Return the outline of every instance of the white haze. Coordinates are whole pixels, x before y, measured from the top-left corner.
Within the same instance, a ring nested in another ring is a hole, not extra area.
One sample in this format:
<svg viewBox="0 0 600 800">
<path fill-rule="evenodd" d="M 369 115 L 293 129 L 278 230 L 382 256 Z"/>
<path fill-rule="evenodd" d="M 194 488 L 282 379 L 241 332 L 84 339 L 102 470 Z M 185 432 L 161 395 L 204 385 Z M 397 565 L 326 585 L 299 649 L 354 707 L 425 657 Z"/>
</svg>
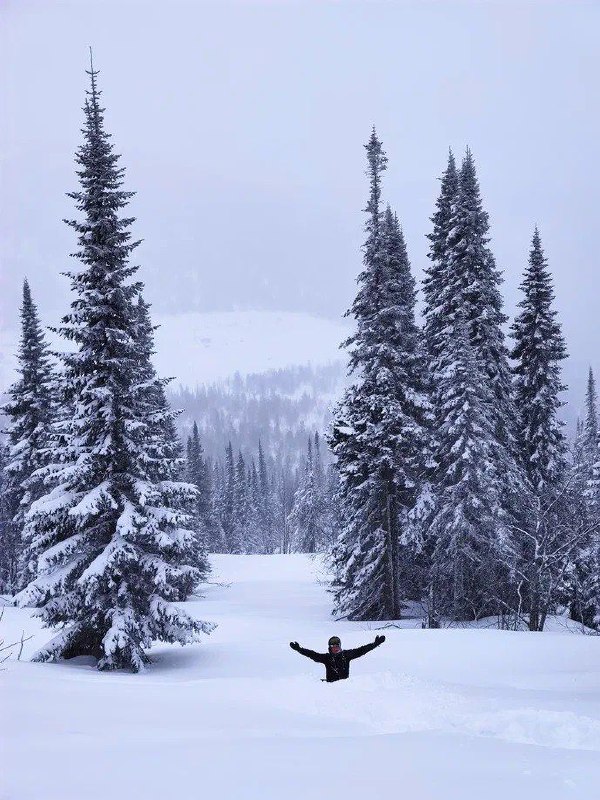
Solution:
<svg viewBox="0 0 600 800">
<path fill-rule="evenodd" d="M 61 220 L 74 212 L 65 192 L 76 188 L 73 154 L 79 142 L 88 45 L 93 45 L 107 110 L 107 123 L 127 169 L 126 186 L 139 192 L 132 203 L 136 234 L 144 239 L 136 257 L 156 314 L 244 310 L 294 311 L 338 319 L 352 299 L 360 261 L 365 186 L 363 143 L 375 122 L 390 159 L 384 192 L 400 215 L 417 275 L 426 263 L 426 235 L 449 145 L 460 155 L 468 143 L 476 156 L 485 204 L 491 217 L 494 250 L 505 275 L 507 310 L 513 312 L 533 226 L 538 223 L 555 279 L 557 302 L 572 358 L 564 369 L 574 407 L 580 405 L 587 364 L 599 367 L 596 248 L 599 120 L 599 3 L 309 2 L 169 2 L 2 0 L 0 7 L 0 99 L 3 122 L 0 128 L 0 308 L 3 327 L 15 329 L 21 281 L 28 275 L 44 321 L 54 322 L 67 306 L 68 283 L 59 273 L 68 268 L 74 237 Z"/>
</svg>

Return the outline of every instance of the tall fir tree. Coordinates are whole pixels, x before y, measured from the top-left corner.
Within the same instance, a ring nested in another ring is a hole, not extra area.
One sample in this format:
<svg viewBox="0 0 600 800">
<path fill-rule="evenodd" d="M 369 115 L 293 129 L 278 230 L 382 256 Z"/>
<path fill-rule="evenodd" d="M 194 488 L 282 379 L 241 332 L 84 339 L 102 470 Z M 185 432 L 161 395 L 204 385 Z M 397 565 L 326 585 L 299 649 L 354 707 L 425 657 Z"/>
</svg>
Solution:
<svg viewBox="0 0 600 800">
<path fill-rule="evenodd" d="M 430 616 L 435 619 L 444 614 L 456 619 L 471 619 L 497 610 L 498 588 L 503 581 L 502 567 L 509 552 L 505 545 L 509 538 L 509 519 L 503 509 L 502 498 L 503 488 L 502 459 L 498 457 L 498 447 L 493 424 L 494 396 L 487 380 L 480 354 L 470 341 L 466 321 L 458 315 L 452 323 L 443 359 L 445 364 L 436 387 L 438 410 L 438 440 L 437 460 L 446 466 L 436 488 L 435 509 L 428 526 L 431 553 Z"/>
<path fill-rule="evenodd" d="M 214 532 L 213 543 L 209 551 L 216 553 L 228 553 L 228 548 L 227 537 L 223 526 L 225 502 L 225 482 L 223 465 L 221 461 L 216 459 L 211 467 L 212 497 L 212 517 L 214 521 Z"/>
<path fill-rule="evenodd" d="M 356 332 L 344 343 L 350 354 L 350 370 L 355 376 L 337 411 L 330 440 L 340 474 L 340 500 L 344 509 L 345 527 L 333 549 L 332 556 L 335 612 L 353 619 L 396 619 L 401 616 L 403 603 L 410 592 L 402 580 L 400 550 L 410 529 L 407 513 L 414 505 L 423 467 L 422 454 L 426 439 L 424 428 L 428 406 L 424 397 L 420 340 L 414 316 L 415 288 L 401 230 L 391 210 L 383 211 L 381 201 L 381 177 L 388 161 L 374 129 L 366 147 L 370 193 L 367 206 L 366 241 L 364 247 L 364 268 L 358 279 L 360 287 L 350 312 L 356 321 Z"/>
<path fill-rule="evenodd" d="M 516 417 L 511 390 L 511 374 L 508 358 L 508 351 L 502 327 L 507 318 L 502 309 L 503 303 L 499 287 L 502 279 L 489 246 L 489 217 L 483 206 L 474 160 L 471 152 L 468 148 L 460 170 L 458 189 L 451 220 L 452 226 L 447 239 L 448 256 L 450 267 L 448 298 L 454 305 L 454 311 L 460 308 L 460 313 L 467 323 L 470 342 L 477 350 L 495 396 L 493 413 L 496 436 L 514 456 L 517 451 L 514 432 Z"/>
<path fill-rule="evenodd" d="M 581 475 L 585 482 L 585 497 L 589 512 L 600 519 L 600 482 L 594 472 L 594 466 L 597 461 L 600 443 L 598 417 L 598 403 L 595 377 L 591 366 L 588 373 L 585 402 L 585 415 L 578 440 L 581 448 Z"/>
<path fill-rule="evenodd" d="M 565 582 L 565 603 L 569 608 L 571 618 L 597 630 L 600 625 L 600 436 L 598 420 L 598 404 L 595 377 L 591 366 L 588 372 L 585 401 L 585 415 L 577 430 L 570 473 L 570 491 L 568 495 L 573 523 L 571 528 L 583 530 L 583 534 L 578 537 L 577 546 L 572 554 Z"/>
<path fill-rule="evenodd" d="M 220 521 L 224 534 L 227 552 L 234 553 L 239 552 L 239 544 L 235 539 L 235 532 L 234 528 L 235 522 L 234 514 L 235 502 L 235 484 L 236 480 L 235 471 L 235 466 L 232 443 L 229 441 L 226 449 L 225 462 L 222 478 L 222 493 L 220 505 Z"/>
<path fill-rule="evenodd" d="M 505 545 L 509 529 L 508 521 L 514 511 L 525 480 L 517 462 L 517 447 L 514 434 L 515 410 L 511 395 L 511 376 L 502 326 L 505 321 L 499 288 L 500 276 L 489 248 L 489 221 L 483 207 L 472 154 L 468 150 L 458 175 L 451 153 L 434 216 L 429 256 L 432 262 L 426 279 L 424 316 L 429 378 L 434 422 L 432 441 L 433 458 L 431 514 L 426 536 L 428 553 L 431 558 L 431 603 L 439 609 L 456 617 L 477 615 L 490 609 L 490 585 L 476 584 L 490 577 L 477 568 L 478 558 L 497 556 L 498 563 L 489 565 L 491 572 L 498 576 L 493 589 L 500 592 L 501 573 L 510 573 L 510 566 L 504 563 L 511 550 Z M 457 491 L 468 491 L 463 514 L 457 515 L 465 530 L 443 531 L 450 518 Z M 452 398 L 471 395 L 478 402 L 469 415 L 461 416 L 459 407 L 452 407 Z M 457 570 L 454 563 L 457 551 L 453 542 L 466 542 L 466 562 Z M 468 509 L 477 507 L 479 502 L 487 510 L 479 529 Z M 471 386 L 466 364 L 476 368 L 481 387 Z M 466 427 L 459 438 L 460 427 L 448 425 L 448 417 L 457 417 Z M 484 495 L 487 491 L 500 506 L 492 512 Z M 494 454 L 493 471 L 486 475 L 490 453 Z M 484 426 L 481 408 L 491 417 Z M 440 576 L 444 576 L 445 590 L 440 588 Z M 463 448 L 469 457 L 468 464 L 459 461 L 465 459 Z M 445 608 L 439 608 L 443 596 Z M 478 469 L 482 479 L 475 479 Z"/>
<path fill-rule="evenodd" d="M 583 441 L 586 452 L 594 454 L 598 443 L 599 428 L 598 421 L 598 402 L 595 378 L 591 365 L 589 368 L 586 391 L 585 407 L 586 411 L 583 423 Z"/>
<path fill-rule="evenodd" d="M 7 490 L 7 476 L 4 470 L 7 459 L 7 446 L 0 439 L 0 594 L 13 595 L 13 585 L 18 582 L 18 559 L 13 556 L 12 543 L 8 537 L 9 527 L 11 519 L 9 504 L 9 496 Z"/>
<path fill-rule="evenodd" d="M 425 304 L 424 340 L 428 359 L 431 364 L 444 349 L 447 335 L 446 327 L 448 310 L 456 311 L 456 298 L 449 291 L 453 285 L 450 270 L 451 251 L 449 245 L 449 240 L 453 231 L 459 184 L 459 177 L 452 151 L 450 151 L 446 170 L 441 179 L 440 193 L 436 203 L 436 210 L 432 216 L 433 230 L 428 236 L 430 243 L 429 256 L 431 263 L 425 270 L 425 277 L 423 281 L 423 293 Z"/>
<path fill-rule="evenodd" d="M 514 345 L 511 355 L 514 361 L 514 396 L 517 409 L 517 439 L 523 465 L 530 483 L 537 494 L 555 490 L 564 475 L 566 444 L 558 414 L 561 405 L 560 394 L 566 388 L 561 381 L 561 363 L 567 356 L 565 344 L 553 305 L 554 295 L 552 284 L 537 226 L 534 231 L 528 265 L 520 288 L 524 296 L 518 305 L 520 310 L 512 326 Z"/>
<path fill-rule="evenodd" d="M 36 472 L 47 463 L 49 456 L 49 435 L 53 412 L 54 373 L 51 359 L 39 319 L 37 308 L 32 298 L 29 283 L 25 280 L 23 286 L 21 313 L 21 335 L 18 356 L 19 380 L 9 388 L 9 400 L 2 409 L 9 419 L 8 434 L 8 449 L 5 466 L 4 502 L 7 519 L 0 543 L 0 591 L 15 592 L 35 576 L 35 564 L 23 535 L 26 514 L 32 503 L 44 493 L 43 478 Z"/>
<path fill-rule="evenodd" d="M 197 424 L 194 421 L 191 434 L 188 439 L 187 448 L 187 480 L 197 488 L 197 499 L 194 505 L 194 514 L 196 521 L 196 525 L 202 545 L 202 562 L 208 567 L 206 556 L 207 551 L 213 551 L 220 538 L 217 532 L 217 526 L 213 511 L 211 471 L 205 458 Z"/>
<path fill-rule="evenodd" d="M 239 451 L 234 473 L 234 478 L 232 540 L 232 548 L 231 552 L 236 553 L 246 552 L 248 550 L 246 537 L 247 533 L 247 526 L 249 518 L 249 496 L 247 482 L 246 465 L 242 452 Z"/>
<path fill-rule="evenodd" d="M 184 643 L 198 639 L 214 626 L 192 618 L 172 601 L 180 599 L 182 583 L 198 577 L 198 571 L 185 561 L 194 537 L 187 509 L 195 496 L 194 488 L 175 479 L 178 471 L 173 444 L 164 434 L 172 424 L 172 415 L 156 399 L 165 390 L 147 361 L 148 339 L 136 300 L 143 286 L 131 280 L 138 269 L 128 263 L 137 242 L 130 240 L 132 219 L 121 215 L 132 193 L 122 190 L 124 172 L 105 129 L 96 72 L 92 66 L 85 106 L 84 141 L 76 155 L 81 190 L 70 194 L 83 218 L 68 222 L 78 235 L 80 269 L 69 274 L 74 295 L 70 313 L 63 318 L 59 332 L 77 347 L 64 355 L 60 400 L 64 414 L 56 427 L 53 448 L 54 461 L 45 470 L 54 488 L 31 506 L 26 527 L 39 554 L 37 578 L 18 596 L 21 603 L 35 603 L 46 626 L 60 626 L 59 634 L 34 657 L 41 661 L 88 654 L 96 657 L 99 669 L 129 668 L 138 671 L 149 661 L 146 651 L 154 640 Z"/>
<path fill-rule="evenodd" d="M 244 552 L 257 554 L 269 552 L 266 546 L 263 532 L 261 528 L 259 511 L 260 507 L 260 497 L 258 473 L 254 459 L 247 470 L 246 481 L 247 503 L 247 514 Z"/>
<path fill-rule="evenodd" d="M 314 456 L 312 439 L 309 437 L 307 455 L 303 472 L 294 496 L 293 506 L 290 515 L 289 522 L 292 532 L 293 550 L 302 552 L 315 553 L 320 549 L 323 543 L 324 533 L 322 529 L 324 510 L 322 495 L 319 488 Z"/>
<path fill-rule="evenodd" d="M 531 502 L 522 501 L 526 511 L 519 526 L 521 573 L 530 629 L 540 630 L 553 598 L 550 587 L 555 585 L 558 592 L 561 579 L 553 580 L 552 569 L 563 570 L 562 560 L 556 555 L 560 548 L 566 552 L 571 527 L 564 517 L 568 485 L 566 481 L 566 443 L 558 413 L 561 406 L 560 393 L 566 388 L 561 381 L 561 363 L 567 356 L 565 344 L 553 305 L 554 293 L 537 226 L 534 231 L 528 264 L 520 287 L 524 297 L 519 303 L 519 312 L 512 326 L 514 345 L 512 356 L 514 360 L 514 396 L 517 409 L 517 440 L 521 462 L 531 490 Z M 566 537 L 564 543 L 558 540 L 559 531 Z"/>
<path fill-rule="evenodd" d="M 576 433 L 571 450 L 571 457 L 566 479 L 567 489 L 566 495 L 572 521 L 571 532 L 583 532 L 577 537 L 576 546 L 568 554 L 569 560 L 561 587 L 561 603 L 567 607 L 571 618 L 589 627 L 597 627 L 600 622 L 600 554 L 597 519 L 594 508 L 590 504 L 588 494 L 588 485 L 593 469 L 591 455 L 585 448 L 586 438 L 584 421 L 577 418 Z M 587 399 L 592 399 L 596 393 L 591 370 L 588 376 Z M 595 400 L 590 408 L 595 409 Z"/>
<path fill-rule="evenodd" d="M 258 509 L 259 523 L 262 531 L 265 553 L 274 552 L 277 547 L 275 532 L 275 517 L 273 491 L 268 472 L 267 461 L 261 441 L 259 439 L 258 448 L 258 486 L 257 490 L 258 494 Z"/>
</svg>

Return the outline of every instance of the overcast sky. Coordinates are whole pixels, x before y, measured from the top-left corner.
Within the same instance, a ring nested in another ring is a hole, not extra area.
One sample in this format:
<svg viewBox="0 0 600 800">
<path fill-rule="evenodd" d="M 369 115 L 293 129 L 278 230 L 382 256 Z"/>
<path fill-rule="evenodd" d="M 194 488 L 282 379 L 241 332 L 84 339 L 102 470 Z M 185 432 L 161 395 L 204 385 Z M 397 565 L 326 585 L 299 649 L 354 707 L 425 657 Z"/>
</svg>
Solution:
<svg viewBox="0 0 600 800">
<path fill-rule="evenodd" d="M 58 274 L 68 268 L 74 235 L 60 220 L 73 212 L 65 192 L 76 188 L 73 154 L 79 142 L 89 44 L 93 45 L 107 112 L 106 122 L 127 170 L 127 188 L 138 192 L 133 204 L 136 234 L 145 240 L 137 253 L 150 300 L 158 312 L 244 308 L 300 310 L 336 318 L 350 304 L 358 271 L 366 188 L 363 146 L 372 124 L 376 125 L 390 160 L 383 191 L 401 218 L 417 275 L 426 262 L 426 235 L 449 145 L 460 156 L 468 144 L 475 155 L 498 263 L 505 272 L 507 310 L 512 314 L 534 224 L 538 223 L 555 280 L 557 302 L 572 357 L 565 372 L 579 395 L 588 363 L 600 368 L 600 330 L 598 266 L 600 102 L 600 2 L 487 2 L 178 2 L 119 0 L 0 0 L 0 147 L 1 163 L 0 208 L 1 308 L 3 325 L 14 326 L 22 277 L 28 275 L 45 320 L 51 321 L 67 307 L 67 281 Z"/>
</svg>

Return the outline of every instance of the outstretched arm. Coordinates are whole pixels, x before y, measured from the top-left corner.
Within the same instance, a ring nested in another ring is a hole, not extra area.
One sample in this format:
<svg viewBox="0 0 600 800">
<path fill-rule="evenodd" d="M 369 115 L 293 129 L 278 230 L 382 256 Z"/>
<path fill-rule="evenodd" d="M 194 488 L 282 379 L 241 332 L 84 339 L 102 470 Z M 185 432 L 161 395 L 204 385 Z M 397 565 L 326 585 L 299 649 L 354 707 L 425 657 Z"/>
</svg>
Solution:
<svg viewBox="0 0 600 800">
<path fill-rule="evenodd" d="M 352 660 L 362 656 L 369 652 L 381 644 L 385 641 L 385 635 L 380 635 L 375 638 L 374 642 L 369 643 L 360 647 L 353 649 L 344 651 L 349 660 Z"/>
<path fill-rule="evenodd" d="M 303 648 L 296 642 L 290 642 L 290 647 L 294 650 L 302 655 L 307 657 L 316 662 L 321 663 L 325 663 L 326 655 L 318 653 L 309 649 Z"/>
</svg>

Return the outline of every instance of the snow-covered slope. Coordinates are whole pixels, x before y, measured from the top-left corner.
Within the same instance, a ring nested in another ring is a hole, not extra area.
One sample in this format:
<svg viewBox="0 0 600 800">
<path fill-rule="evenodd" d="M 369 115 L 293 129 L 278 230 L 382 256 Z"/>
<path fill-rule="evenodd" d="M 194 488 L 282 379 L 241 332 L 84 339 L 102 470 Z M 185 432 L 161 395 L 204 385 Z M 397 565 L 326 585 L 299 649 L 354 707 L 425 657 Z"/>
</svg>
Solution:
<svg viewBox="0 0 600 800">
<path fill-rule="evenodd" d="M 312 800 L 394 797 L 409 800 L 580 800 L 596 798 L 600 784 L 600 638 L 563 633 L 534 634 L 481 630 L 386 629 L 387 643 L 352 664 L 351 680 L 330 685 L 321 682 L 322 667 L 289 650 L 290 639 L 323 651 L 330 634 L 339 634 L 346 647 L 372 640 L 379 625 L 332 621 L 325 587 L 317 582 L 318 564 L 301 555 L 287 556 L 215 556 L 213 582 L 205 587 L 205 599 L 187 604 L 190 609 L 220 626 L 202 645 L 183 647 L 156 646 L 153 665 L 144 675 L 100 674 L 87 663 L 48 665 L 10 662 L 0 677 L 3 722 L 0 797 L 15 800 L 161 799 Z M 0 636 L 18 638 L 23 630 L 34 633 L 34 640 L 26 644 L 27 654 L 47 638 L 25 610 L 6 608 Z"/>
<path fill-rule="evenodd" d="M 264 311 L 234 311 L 157 315 L 152 320 L 157 324 L 155 364 L 160 375 L 174 378 L 174 384 L 192 387 L 229 377 L 236 373 L 247 374 L 295 365 L 322 364 L 345 359 L 338 346 L 350 332 L 350 325 L 342 320 L 333 320 L 304 313 Z M 0 328 L 0 392 L 6 389 L 15 377 L 18 330 Z M 61 350 L 68 348 L 69 344 L 48 332 L 48 339 L 54 349 Z"/>
<path fill-rule="evenodd" d="M 348 336 L 349 326 L 342 321 L 336 321 L 303 313 L 256 311 L 237 311 L 233 312 L 193 313 L 158 316 L 155 322 L 161 326 L 156 333 L 156 350 L 155 363 L 160 375 L 176 378 L 174 384 L 180 383 L 190 387 L 228 377 L 237 372 L 246 374 L 295 365 L 311 364 L 325 364 L 343 358 L 338 345 Z"/>
</svg>

